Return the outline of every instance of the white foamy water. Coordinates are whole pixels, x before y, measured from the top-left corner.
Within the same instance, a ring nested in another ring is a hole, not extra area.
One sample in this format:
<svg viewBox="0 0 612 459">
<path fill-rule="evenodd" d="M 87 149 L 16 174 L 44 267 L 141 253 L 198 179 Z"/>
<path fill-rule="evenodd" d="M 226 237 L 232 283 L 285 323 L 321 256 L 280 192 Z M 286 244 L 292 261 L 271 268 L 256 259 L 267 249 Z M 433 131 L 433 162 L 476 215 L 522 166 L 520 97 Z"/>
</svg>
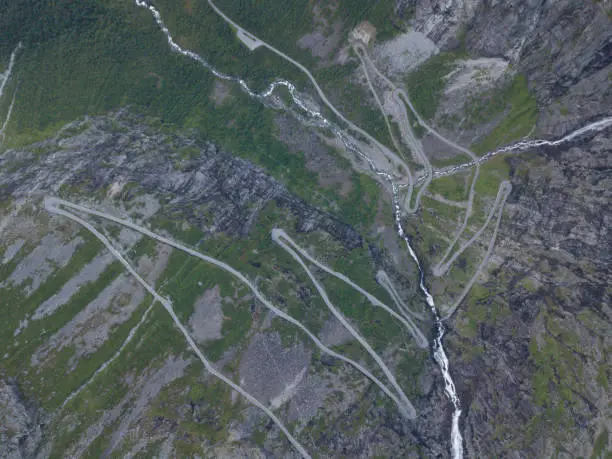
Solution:
<svg viewBox="0 0 612 459">
<path fill-rule="evenodd" d="M 500 148 L 497 150 L 487 153 L 476 160 L 467 162 L 462 164 L 441 169 L 434 172 L 434 177 L 438 177 L 451 175 L 461 170 L 467 169 L 484 162 L 492 158 L 497 155 L 507 153 L 520 153 L 535 148 L 545 146 L 558 146 L 567 143 L 588 133 L 595 132 L 599 132 L 604 130 L 612 125 L 612 117 L 607 117 L 602 119 L 588 124 L 556 140 L 546 140 L 540 139 L 519 141 L 519 142 Z M 417 183 L 423 181 L 423 179 L 419 179 Z"/>
<path fill-rule="evenodd" d="M 445 329 L 435 304 L 433 296 L 430 293 L 425 284 L 423 268 L 410 242 L 401 225 L 400 208 L 397 187 L 394 187 L 394 212 L 398 235 L 405 241 L 408 251 L 419 269 L 419 285 L 420 289 L 424 295 L 434 317 L 435 322 L 434 324 L 435 334 L 432 346 L 433 356 L 439 367 L 443 376 L 445 387 L 445 392 L 453 404 L 454 410 L 452 419 L 451 434 L 451 454 L 454 459 L 463 459 L 463 444 L 462 435 L 459 426 L 459 422 L 462 411 L 460 402 L 453 379 L 450 373 L 449 361 L 444 350 L 442 339 L 445 333 Z"/>
</svg>

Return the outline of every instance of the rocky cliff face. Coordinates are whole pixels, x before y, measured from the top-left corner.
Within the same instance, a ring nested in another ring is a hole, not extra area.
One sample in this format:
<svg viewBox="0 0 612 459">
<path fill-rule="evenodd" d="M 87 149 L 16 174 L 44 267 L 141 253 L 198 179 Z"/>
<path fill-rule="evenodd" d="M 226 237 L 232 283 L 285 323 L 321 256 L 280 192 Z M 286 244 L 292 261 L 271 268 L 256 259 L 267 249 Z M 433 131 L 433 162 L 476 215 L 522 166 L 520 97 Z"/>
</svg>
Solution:
<svg viewBox="0 0 612 459">
<path fill-rule="evenodd" d="M 497 247 L 484 284 L 489 295 L 466 301 L 453 319 L 454 333 L 449 339 L 449 350 L 466 408 L 464 421 L 467 452 L 474 457 L 585 457 L 610 449 L 607 433 L 611 430 L 609 400 L 611 308 L 609 286 L 612 282 L 610 267 L 610 192 L 612 188 L 610 153 L 610 129 L 578 144 L 535 150 L 508 159 L 514 189 L 508 204 Z M 593 120 L 611 115 L 612 93 L 610 82 L 612 34 L 609 5 L 602 2 L 569 2 L 521 1 L 517 2 L 455 1 L 398 2 L 398 8 L 412 7 L 415 12 L 414 25 L 444 49 L 463 47 L 473 56 L 504 57 L 527 78 L 529 88 L 538 100 L 539 117 L 533 137 L 549 138 L 562 135 Z M 477 332 L 467 337 L 460 326 L 467 320 L 478 321 Z"/>
<path fill-rule="evenodd" d="M 409 8 L 415 12 L 414 25 L 416 29 L 423 32 L 443 49 L 454 49 L 462 47 L 472 55 L 482 57 L 501 57 L 506 59 L 520 71 L 527 75 L 530 87 L 540 102 L 540 110 L 550 114 L 539 119 L 542 134 L 557 135 L 563 132 L 609 110 L 612 96 L 608 77 L 612 60 L 612 34 L 610 30 L 610 8 L 603 2 L 595 1 L 577 2 L 569 0 L 550 2 L 535 0 L 510 1 L 454 0 L 441 1 L 433 0 L 423 1 L 404 0 L 398 2 L 398 10 Z M 567 111 L 563 119 L 549 119 L 554 111 L 553 102 L 564 105 Z"/>
<path fill-rule="evenodd" d="M 261 169 L 187 133 L 172 135 L 161 134 L 136 115 L 122 113 L 69 123 L 53 138 L 29 147 L 5 151 L 0 158 L 0 196 L 3 202 L 31 207 L 33 213 L 45 213 L 37 205 L 45 194 L 63 195 L 85 203 L 92 200 L 114 212 L 126 213 L 136 220 L 150 221 L 161 215 L 180 226 L 185 223 L 202 231 L 205 238 L 225 233 L 238 244 L 253 235 L 261 221 L 261 210 L 271 201 L 294 222 L 295 232 L 324 234 L 347 253 L 354 249 L 367 247 L 365 237 L 349 225 L 301 200 Z M 386 405 L 372 383 L 356 381 L 335 359 L 312 357 L 317 372 L 308 376 L 308 384 L 300 386 L 295 407 L 302 413 L 295 419 L 304 423 L 316 443 L 308 446 L 315 451 L 342 451 L 349 457 L 369 457 L 379 453 L 391 457 L 421 453 L 434 457 L 445 457 L 448 448 L 447 439 L 450 426 L 449 407 L 435 362 L 427 357 L 429 351 L 412 349 L 410 341 L 402 340 L 410 356 L 402 371 L 408 374 L 406 388 L 420 416 L 414 421 L 405 420 L 394 407 Z M 36 398 L 18 396 L 15 387 L 0 385 L 0 408 L 11 428 L 2 437 L 10 457 L 28 457 L 36 453 L 47 455 L 61 436 L 57 432 L 66 423 L 73 430 L 75 412 L 41 409 Z M 155 427 L 138 433 L 143 445 L 158 441 L 161 435 L 176 435 L 182 423 L 210 422 L 196 415 L 207 406 L 222 412 L 228 408 L 219 404 L 181 396 L 177 419 L 161 416 L 155 418 Z M 146 411 L 141 407 L 137 415 L 119 415 L 126 400 L 111 400 L 114 408 L 87 420 L 94 423 L 68 451 L 78 456 L 113 422 L 122 419 L 120 431 L 130 433 L 130 425 L 147 425 Z M 251 408 L 246 420 L 231 419 L 232 429 L 244 436 L 246 445 L 251 444 L 258 425 L 269 421 L 257 410 Z M 401 275 L 383 248 L 371 246 L 364 263 L 383 267 L 394 278 L 410 278 L 415 274 Z M 249 357 L 244 359 L 256 374 L 256 380 L 247 383 L 269 389 L 270 374 L 261 370 L 263 363 Z M 210 455 L 241 457 L 245 452 L 224 440 L 210 445 Z M 268 446 L 274 455 L 286 455 L 288 445 L 277 440 Z M 315 301 L 315 294 L 304 284 L 299 293 L 305 305 Z M 267 339 L 269 330 L 263 329 L 246 334 L 245 341 Z M 146 393 L 145 380 L 130 385 L 133 394 Z M 347 394 L 332 402 L 324 396 L 332 389 Z M 391 361 L 398 343 L 390 342 L 387 357 Z M 302 415 L 310 402 L 316 407 L 308 419 Z M 275 276 L 293 275 L 273 265 Z M 328 388 L 320 394 L 309 394 L 312 387 Z M 286 384 L 283 374 L 278 374 L 280 389 Z M 260 308 L 253 304 L 250 309 L 264 316 Z M 276 335 L 274 345 L 282 348 L 280 338 Z M 234 349 L 226 360 L 237 359 Z M 287 228 L 287 222 L 280 220 L 274 223 Z M 325 410 L 316 410 L 326 399 Z M 408 284 L 398 285 L 404 293 Z M 228 421 L 219 428 L 228 428 Z"/>
<path fill-rule="evenodd" d="M 310 231 L 323 229 L 350 249 L 364 244 L 361 236 L 345 223 L 309 205 L 287 191 L 285 187 L 250 162 L 235 157 L 219 149 L 216 145 L 187 136 L 167 137 L 140 123 L 138 119 L 125 111 L 112 118 L 106 117 L 74 122 L 67 126 L 54 138 L 27 149 L 7 151 L 0 159 L 0 181 L 3 185 L 0 194 L 3 199 L 22 199 L 43 192 L 56 192 L 73 187 L 92 195 L 115 197 L 125 192 L 128 199 L 142 193 L 159 196 L 165 202 L 168 213 L 176 212 L 191 224 L 203 230 L 205 234 L 224 233 L 234 236 L 244 236 L 250 232 L 260 210 L 272 199 L 296 217 L 298 231 Z M 39 159 L 34 151 L 45 152 Z"/>
<path fill-rule="evenodd" d="M 469 406 L 465 420 L 467 449 L 475 456 L 551 457 L 563 451 L 573 456 L 590 457 L 599 434 L 610 429 L 609 388 L 608 384 L 611 312 L 608 287 L 611 281 L 610 266 L 609 208 L 611 180 L 610 176 L 609 135 L 602 134 L 582 145 L 561 149 L 534 152 L 511 160 L 515 173 L 512 179 L 515 189 L 507 208 L 495 260 L 489 268 L 488 280 L 483 284 L 491 294 L 475 303 L 468 301 L 456 315 L 456 321 L 475 316 L 486 309 L 475 336 L 454 338 L 449 348 L 455 359 L 455 370 L 463 390 L 464 402 Z M 465 352 L 477 347 L 481 354 L 467 358 Z"/>
<path fill-rule="evenodd" d="M 15 384 L 10 384 L 0 379 L 0 420 L 2 427 L 0 430 L 0 456 L 9 459 L 19 459 L 23 457 L 32 457 L 42 436 L 42 426 L 39 422 L 38 416 L 35 409 L 28 406 L 19 393 Z"/>
</svg>

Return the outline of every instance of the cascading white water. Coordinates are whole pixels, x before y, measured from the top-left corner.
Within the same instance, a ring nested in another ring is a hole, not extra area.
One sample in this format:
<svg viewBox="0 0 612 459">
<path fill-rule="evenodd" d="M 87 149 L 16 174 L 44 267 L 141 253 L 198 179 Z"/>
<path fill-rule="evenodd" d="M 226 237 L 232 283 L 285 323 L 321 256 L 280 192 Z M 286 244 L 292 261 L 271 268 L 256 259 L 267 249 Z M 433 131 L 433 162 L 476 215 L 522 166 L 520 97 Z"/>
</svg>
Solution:
<svg viewBox="0 0 612 459">
<path fill-rule="evenodd" d="M 599 132 L 604 130 L 612 125 L 612 117 L 607 117 L 602 119 L 588 124 L 556 140 L 546 140 L 540 139 L 520 141 L 516 143 L 502 147 L 494 151 L 487 153 L 475 160 L 454 166 L 443 168 L 434 172 L 434 177 L 438 177 L 451 175 L 461 170 L 470 168 L 476 165 L 487 161 L 500 154 L 507 153 L 519 153 L 531 149 L 544 146 L 557 146 L 571 141 L 584 134 L 591 132 Z M 420 178 L 417 183 L 423 182 L 423 178 Z"/>
<path fill-rule="evenodd" d="M 451 454 L 454 459 L 459 459 L 463 458 L 463 445 L 462 436 L 459 427 L 459 421 L 461 414 L 460 400 L 457 394 L 455 385 L 450 372 L 448 359 L 444 350 L 442 339 L 445 333 L 445 329 L 435 305 L 433 297 L 428 290 L 425 284 L 423 268 L 401 224 L 401 215 L 397 187 L 394 186 L 394 194 L 393 199 L 395 220 L 399 236 L 405 241 L 407 248 L 419 271 L 419 286 L 432 312 L 434 319 L 434 340 L 432 346 L 434 360 L 438 363 L 444 379 L 445 387 L 445 392 L 453 404 L 454 410 L 451 429 Z"/>
<path fill-rule="evenodd" d="M 282 85 L 288 89 L 293 101 L 308 117 L 310 122 L 321 127 L 329 129 L 340 139 L 347 149 L 366 161 L 374 173 L 390 182 L 393 190 L 394 198 L 394 212 L 398 234 L 406 243 L 409 252 L 418 267 L 420 288 L 424 295 L 434 317 L 435 329 L 435 336 L 432 348 L 434 359 L 440 367 L 445 383 L 445 392 L 452 402 L 454 410 L 451 433 L 451 451 L 453 459 L 461 459 L 463 455 L 462 438 L 459 428 L 459 418 L 461 414 L 460 403 L 449 369 L 449 362 L 443 347 L 442 340 L 445 330 L 435 305 L 433 298 L 424 284 L 424 273 L 420 262 L 401 226 L 398 193 L 399 189 L 389 172 L 377 169 L 372 159 L 362 151 L 358 147 L 343 130 L 322 115 L 319 111 L 309 108 L 305 102 L 300 98 L 297 90 L 291 82 L 284 80 L 278 80 L 274 82 L 262 93 L 257 93 L 250 89 L 244 80 L 218 71 L 199 55 L 183 48 L 175 42 L 156 8 L 141 0 L 135 0 L 138 6 L 146 8 L 151 11 L 159 27 L 163 31 L 172 50 L 196 61 L 209 70 L 217 77 L 225 80 L 237 82 L 247 94 L 262 101 L 273 94 L 274 90 Z"/>
<path fill-rule="evenodd" d="M 347 150 L 352 152 L 364 160 L 375 174 L 391 183 L 393 194 L 393 210 L 398 234 L 405 242 L 409 253 L 419 269 L 419 285 L 434 318 L 434 340 L 432 346 L 433 356 L 441 370 L 445 385 L 445 392 L 454 407 L 451 431 L 451 454 L 454 459 L 461 459 L 463 455 L 463 443 L 459 422 L 462 411 L 460 401 L 450 372 L 448 359 L 443 346 L 444 327 L 433 298 L 425 284 L 424 270 L 401 224 L 401 209 L 399 201 L 399 189 L 407 187 L 397 185 L 388 171 L 378 169 L 373 161 L 340 127 L 323 116 L 322 113 L 311 108 L 301 98 L 296 88 L 291 82 L 284 80 L 273 81 L 265 91 L 258 93 L 252 90 L 243 79 L 218 71 L 199 55 L 183 48 L 175 42 L 156 8 L 142 0 L 135 0 L 136 5 L 148 9 L 153 15 L 159 27 L 163 31 L 172 50 L 198 62 L 218 78 L 238 83 L 247 94 L 265 103 L 279 86 L 287 88 L 295 105 L 305 114 L 309 122 L 317 126 L 331 130 L 342 142 Z M 434 172 L 434 177 L 452 174 L 458 170 L 483 162 L 500 153 L 519 152 L 531 148 L 547 145 L 555 146 L 571 140 L 580 135 L 590 131 L 600 131 L 612 125 L 612 118 L 607 118 L 600 121 L 592 123 L 560 139 L 553 141 L 540 140 L 522 141 L 487 154 L 477 159 L 461 165 Z M 423 176 L 416 183 L 423 181 Z"/>
</svg>

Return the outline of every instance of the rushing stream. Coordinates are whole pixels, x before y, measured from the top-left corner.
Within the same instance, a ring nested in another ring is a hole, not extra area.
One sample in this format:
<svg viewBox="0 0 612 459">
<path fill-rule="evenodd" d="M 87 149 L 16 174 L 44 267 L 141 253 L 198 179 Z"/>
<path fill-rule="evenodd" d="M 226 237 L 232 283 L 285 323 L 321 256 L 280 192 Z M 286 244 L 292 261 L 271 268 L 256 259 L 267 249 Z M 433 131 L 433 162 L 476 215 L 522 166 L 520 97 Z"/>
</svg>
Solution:
<svg viewBox="0 0 612 459">
<path fill-rule="evenodd" d="M 394 189 L 394 211 L 398 234 L 405 242 L 409 252 L 416 264 L 419 271 L 419 285 L 432 312 L 435 321 L 434 330 L 435 334 L 434 341 L 432 345 L 433 355 L 441 370 L 443 375 L 445 386 L 445 391 L 452 403 L 454 408 L 451 431 L 451 454 L 454 459 L 461 459 L 463 455 L 462 436 L 459 427 L 459 420 L 461 413 L 460 401 L 449 369 L 449 362 L 443 347 L 442 339 L 445 333 L 445 329 L 435 305 L 433 297 L 428 290 L 425 284 L 424 271 L 420 262 L 410 242 L 401 225 L 399 200 L 396 186 Z"/>
<path fill-rule="evenodd" d="M 291 82 L 284 80 L 278 80 L 269 85 L 265 91 L 258 93 L 252 90 L 243 79 L 220 72 L 199 55 L 191 51 L 183 49 L 174 40 L 156 8 L 141 0 L 136 0 L 137 5 L 148 9 L 153 15 L 159 27 L 163 31 L 172 50 L 196 61 L 221 79 L 238 83 L 247 94 L 263 102 L 272 95 L 275 89 L 282 86 L 288 89 L 294 103 L 306 116 L 310 122 L 320 127 L 330 129 L 343 143 L 347 149 L 365 160 L 376 174 L 391 182 L 393 192 L 394 214 L 398 234 L 406 243 L 409 253 L 419 268 L 419 285 L 433 314 L 435 325 L 435 338 L 432 346 L 433 356 L 440 368 L 444 379 L 446 393 L 453 405 L 454 409 L 451 434 L 451 452 L 453 458 L 458 459 L 463 457 L 462 437 L 459 427 L 459 419 L 461 414 L 460 403 L 449 369 L 449 362 L 443 347 L 442 339 L 444 335 L 445 329 L 435 305 L 433 298 L 425 285 L 422 266 L 401 225 L 401 212 L 399 202 L 399 189 L 388 172 L 377 169 L 371 159 L 346 135 L 342 129 L 322 115 L 322 113 L 312 108 L 301 98 L 296 88 Z"/>
<path fill-rule="evenodd" d="M 451 175 L 461 170 L 473 167 L 478 163 L 483 163 L 500 154 L 507 153 L 519 153 L 528 150 L 544 146 L 557 146 L 574 140 L 587 133 L 603 131 L 612 125 L 612 117 L 607 117 L 602 119 L 588 124 L 556 140 L 545 140 L 541 139 L 520 141 L 516 143 L 502 147 L 500 149 L 487 153 L 476 160 L 453 166 L 440 169 L 434 172 L 434 177 Z M 417 180 L 417 183 L 424 181 L 423 176 Z"/>
<path fill-rule="evenodd" d="M 253 91 L 243 79 L 220 72 L 199 55 L 183 48 L 175 42 L 156 8 L 142 0 L 135 0 L 137 5 L 148 9 L 165 35 L 171 50 L 198 62 L 218 78 L 237 83 L 248 94 L 266 104 L 277 88 L 284 87 L 289 91 L 293 102 L 307 121 L 315 126 L 331 130 L 342 142 L 347 149 L 366 161 L 374 173 L 391 183 L 393 194 L 393 211 L 398 234 L 405 242 L 409 253 L 419 269 L 419 285 L 434 318 L 434 340 L 432 346 L 433 357 L 440 368 L 444 379 L 446 394 L 454 407 L 451 432 L 451 454 L 454 459 L 463 459 L 463 442 L 459 424 L 461 413 L 461 405 L 449 368 L 449 361 L 443 348 L 443 339 L 445 329 L 433 298 L 425 284 L 425 275 L 422 265 L 401 225 L 401 210 L 399 198 L 399 187 L 394 181 L 392 175 L 388 172 L 377 168 L 371 158 L 359 148 L 357 144 L 337 125 L 328 119 L 319 111 L 313 108 L 302 98 L 293 84 L 285 80 L 276 80 L 264 91 L 260 93 Z M 612 118 L 608 118 L 590 124 L 556 141 L 537 140 L 520 142 L 487 154 L 477 160 L 435 172 L 434 176 L 448 175 L 458 170 L 475 165 L 476 161 L 480 163 L 500 153 L 523 151 L 529 148 L 545 145 L 556 145 L 570 140 L 588 131 L 601 130 L 612 124 Z"/>
</svg>

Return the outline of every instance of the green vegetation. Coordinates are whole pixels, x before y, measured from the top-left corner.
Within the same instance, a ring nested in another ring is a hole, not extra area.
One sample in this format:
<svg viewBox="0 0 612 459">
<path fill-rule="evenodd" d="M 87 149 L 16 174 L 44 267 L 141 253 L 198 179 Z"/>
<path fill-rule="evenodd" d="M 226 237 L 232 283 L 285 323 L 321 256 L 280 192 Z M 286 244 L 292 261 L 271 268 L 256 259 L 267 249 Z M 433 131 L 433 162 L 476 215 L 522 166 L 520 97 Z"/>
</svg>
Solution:
<svg viewBox="0 0 612 459">
<path fill-rule="evenodd" d="M 313 3 L 307 0 L 296 0 L 281 4 L 268 0 L 224 0 L 216 3 L 225 13 L 242 27 L 284 52 L 308 67 L 313 67 L 316 62 L 310 53 L 298 47 L 297 42 L 302 36 L 313 31 L 318 21 L 313 14 Z M 395 0 L 380 0 L 373 2 L 364 2 L 357 0 L 341 0 L 335 5 L 318 4 L 324 17 L 330 24 L 338 21 L 342 22 L 344 36 L 358 24 L 366 19 L 377 28 L 377 40 L 387 40 L 403 30 L 401 25 L 396 21 L 395 8 Z M 328 30 L 324 30 L 325 35 L 333 33 L 328 24 Z"/>
<path fill-rule="evenodd" d="M 610 370 L 606 362 L 604 362 L 599 365 L 598 372 L 596 378 L 596 380 L 600 386 L 606 390 L 610 389 L 609 388 L 609 379 L 608 374 Z"/>
<path fill-rule="evenodd" d="M 351 182 L 353 185 L 347 197 L 342 199 L 339 203 L 338 213 L 344 221 L 349 222 L 356 227 L 363 227 L 367 228 L 367 222 L 372 222 L 376 214 L 381 196 L 381 192 L 380 185 L 367 175 L 363 174 L 353 173 L 351 177 Z"/>
<path fill-rule="evenodd" d="M 605 459 L 609 459 L 610 455 L 610 451 L 608 450 L 609 434 L 605 427 L 602 432 L 598 435 L 596 439 L 593 447 L 593 451 L 591 455 L 591 459 Z"/>
<path fill-rule="evenodd" d="M 415 115 L 408 105 L 403 102 L 406 111 L 411 128 L 413 132 L 417 138 L 422 139 L 426 133 L 426 129 L 420 123 Z M 403 97 L 402 100 L 403 101 Z"/>
<path fill-rule="evenodd" d="M 376 40 L 381 41 L 387 40 L 404 31 L 402 25 L 397 22 L 395 12 L 396 1 L 392 0 L 380 0 L 369 2 L 364 2 L 360 0 L 340 0 L 334 18 L 342 21 L 347 31 L 351 30 L 362 21 L 366 20 L 376 27 L 377 31 Z M 404 16 L 409 16 L 410 12 L 408 11 Z"/>
<path fill-rule="evenodd" d="M 296 43 L 300 37 L 312 30 L 314 20 L 311 7 L 311 3 L 307 0 L 296 0 L 280 3 L 268 0 L 224 0 L 216 2 L 218 7 L 234 21 L 249 32 L 264 40 L 299 61 L 304 65 L 308 66 L 314 63 L 312 56 L 307 52 L 300 49 Z"/>
<path fill-rule="evenodd" d="M 343 65 L 335 65 L 327 67 L 323 67 L 313 70 L 313 74 L 334 105 L 342 112 L 344 116 L 362 128 L 383 144 L 391 144 L 388 130 L 383 116 L 375 103 L 368 89 L 350 83 L 351 76 L 360 65 L 354 61 L 350 61 Z M 366 103 L 367 99 L 372 99 L 372 103 Z"/>
<path fill-rule="evenodd" d="M 213 444 L 225 440 L 232 421 L 241 420 L 243 408 L 240 403 L 231 403 L 232 391 L 226 384 L 214 378 L 209 378 L 205 382 L 202 377 L 202 371 L 198 365 L 194 365 L 187 374 L 164 388 L 152 404 L 147 413 L 147 418 L 152 419 L 159 417 L 175 421 L 183 433 L 184 442 L 181 446 L 186 457 L 198 451 L 202 438 Z M 182 420 L 176 407 L 177 405 L 191 402 L 197 409 L 197 416 Z M 190 387 L 189 393 L 185 394 L 185 387 Z M 191 452 L 185 450 L 194 448 Z"/>
<path fill-rule="evenodd" d="M 433 118 L 435 114 L 446 83 L 444 77 L 454 69 L 455 61 L 465 56 L 458 53 L 444 52 L 433 56 L 423 63 L 415 70 L 408 74 L 405 81 L 412 104 L 423 119 L 427 120 Z"/>
<path fill-rule="evenodd" d="M 76 6 L 65 0 L 58 2 L 58 13 L 49 10 L 39 0 L 30 0 L 31 11 L 41 11 L 41 18 L 29 18 L 30 8 L 13 7 L 2 20 L 8 23 L 17 16 L 24 25 L 14 37 L 25 42 L 18 59 L 20 87 L 7 137 L 7 146 L 24 145 L 53 135 L 60 126 L 85 114 L 94 115 L 123 106 L 144 114 L 162 131 L 171 132 L 184 128 L 194 128 L 204 140 L 217 142 L 226 149 L 263 167 L 293 192 L 307 201 L 334 213 L 354 225 L 368 227 L 375 214 L 377 187 L 372 179 L 355 174 L 352 180 L 357 190 L 344 199 L 334 190 L 320 190 L 316 174 L 306 169 L 303 154 L 292 154 L 274 135 L 274 112 L 251 99 L 230 82 L 233 94 L 231 101 L 217 108 L 209 97 L 214 79 L 202 66 L 182 56 L 172 53 L 148 11 L 137 7 L 132 2 L 110 1 L 103 6 L 91 0 Z M 156 3 L 169 27 L 181 43 L 201 53 L 215 66 L 231 74 L 248 75 L 253 84 L 261 86 L 280 74 L 298 81 L 304 75 L 264 49 L 253 54 L 239 43 L 230 28 L 212 12 L 205 2 L 194 3 L 192 15 L 182 5 L 161 1 Z M 387 136 L 383 118 L 375 110 L 358 103 L 360 97 L 349 97 L 354 106 L 351 114 L 369 130 Z M 198 231 L 194 230 L 189 241 L 197 243 Z M 78 189 L 63 189 L 63 194 L 74 194 Z M 355 206 L 354 202 L 367 202 L 365 206 Z M 194 153 L 182 150 L 180 157 Z M 344 80 L 344 68 L 337 81 Z"/>
<path fill-rule="evenodd" d="M 182 322 L 187 323 L 194 311 L 194 305 L 196 301 L 205 291 L 218 285 L 221 289 L 221 297 L 244 297 L 247 292 L 246 287 L 239 286 L 237 290 L 232 287 L 237 283 L 232 276 L 219 268 L 198 259 L 178 250 L 174 250 L 171 256 L 165 273 L 159 283 L 162 287 L 161 291 L 164 296 L 171 298 L 175 311 Z M 206 345 L 204 349 L 207 356 L 214 361 L 218 360 L 224 351 L 237 344 L 245 337 L 251 326 L 252 318 L 248 300 L 239 300 L 223 301 L 222 307 L 224 319 L 221 332 L 222 338 Z"/>
<path fill-rule="evenodd" d="M 583 389 L 582 382 L 584 378 L 582 361 L 572 351 L 575 345 L 575 337 L 561 326 L 553 316 L 545 312 L 543 320 L 546 326 L 546 332 L 537 337 L 533 338 L 529 345 L 530 359 L 535 367 L 532 382 L 534 393 L 534 403 L 546 410 L 546 414 L 552 421 L 556 422 L 560 435 L 563 430 L 563 426 L 569 422 L 567 410 L 580 402 L 576 394 L 580 394 Z M 551 300 L 549 306 L 553 305 Z"/>
<path fill-rule="evenodd" d="M 507 156 L 502 155 L 498 155 L 481 165 L 479 176 L 475 186 L 476 195 L 481 198 L 487 196 L 492 197 L 496 196 L 501 182 L 508 179 L 510 175 L 510 167 Z"/>
<path fill-rule="evenodd" d="M 157 303 L 137 335 L 111 365 L 99 375 L 76 397 L 65 408 L 75 421 L 72 428 L 65 423 L 55 425 L 54 439 L 52 457 L 62 457 L 70 444 L 76 441 L 89 426 L 100 422 L 100 412 L 110 409 L 122 401 L 134 385 L 129 382 L 135 378 L 144 377 L 160 365 L 170 355 L 180 355 L 186 351 L 186 345 L 183 337 L 175 328 L 171 319 L 163 308 Z M 119 423 L 111 424 L 89 447 L 89 456 L 100 457 L 107 447 L 112 433 Z"/>
<path fill-rule="evenodd" d="M 489 300 L 492 296 L 491 290 L 481 284 L 475 283 L 469 293 L 467 306 L 461 309 L 460 315 L 461 319 L 457 323 L 458 330 L 461 336 L 472 339 L 477 336 L 480 328 L 480 324 L 485 323 L 490 317 L 491 309 L 489 304 Z"/>
<path fill-rule="evenodd" d="M 3 318 L 0 328 L 0 348 L 10 349 L 13 341 L 13 333 L 18 327 L 21 320 L 28 314 L 32 314 L 39 305 L 59 291 L 65 283 L 75 275 L 100 252 L 102 245 L 86 231 L 81 231 L 78 236 L 85 240 L 78 248 L 67 265 L 57 270 L 49 277 L 30 295 L 26 296 L 22 287 L 15 288 L 10 285 L 0 289 L 0 308 Z M 37 337 L 42 328 L 31 325 L 25 329 L 22 339 L 28 339 L 40 341 Z M 63 322 L 48 324 L 43 321 L 36 322 L 57 329 L 65 323 L 65 317 Z M 19 359 L 13 354 L 7 361 L 18 363 Z M 32 334 L 32 338 L 25 338 L 28 334 Z M 26 348 L 22 343 L 20 349 Z M 33 328 L 37 328 L 36 332 L 32 332 Z M 24 355 L 30 355 L 26 351 Z M 19 308 L 14 307 L 18 304 Z"/>
<path fill-rule="evenodd" d="M 145 310 L 150 306 L 153 299 L 151 295 L 145 295 L 145 297 L 128 319 L 123 323 L 112 329 L 109 337 L 92 355 L 82 358 L 78 362 L 74 370 L 70 371 L 71 365 L 71 360 L 75 355 L 74 344 L 66 348 L 54 355 L 52 359 L 40 369 L 44 377 L 44 382 L 41 381 L 41 393 L 36 394 L 36 399 L 43 402 L 45 407 L 52 409 L 60 406 L 67 397 L 84 383 L 107 361 L 114 355 L 125 340 L 133 327 L 137 324 Z M 80 305 L 82 310 L 88 304 L 82 301 Z M 49 394 L 48 387 L 56 388 Z M 104 278 L 99 280 L 104 283 Z"/>
<path fill-rule="evenodd" d="M 467 179 L 472 179 L 472 175 L 469 171 L 466 175 L 462 173 L 453 175 L 439 177 L 433 180 L 430 185 L 429 190 L 432 193 L 437 193 L 449 200 L 460 202 L 467 199 L 471 183 Z"/>
<path fill-rule="evenodd" d="M 421 390 L 421 383 L 418 377 L 423 373 L 426 362 L 429 357 L 428 352 L 419 352 L 409 348 L 401 352 L 401 360 L 400 360 L 396 370 L 396 375 L 398 382 L 405 392 L 408 398 L 413 400 L 424 395 Z"/>
<path fill-rule="evenodd" d="M 23 376 L 27 372 L 30 365 L 30 357 L 38 347 L 96 298 L 104 288 L 121 273 L 122 267 L 119 262 L 114 262 L 94 281 L 85 284 L 70 298 L 69 302 L 52 315 L 46 318 L 31 322 L 18 337 L 16 344 L 9 356 L 3 363 L 7 372 L 13 376 L 19 375 Z M 35 396 L 41 405 L 47 409 L 55 408 L 94 371 L 103 361 L 92 362 L 66 376 L 65 372 L 68 360 L 74 354 L 74 349 L 67 348 L 56 355 L 57 361 L 49 368 L 45 370 L 44 377 L 40 380 L 33 376 L 27 387 L 30 394 Z M 49 388 L 61 381 L 50 394 Z M 8 334 L 7 338 L 12 338 L 12 334 Z"/>
<path fill-rule="evenodd" d="M 504 116 L 497 126 L 483 139 L 471 147 L 476 153 L 483 154 L 494 150 L 503 145 L 527 136 L 535 125 L 538 111 L 536 100 L 529 91 L 525 77 L 518 74 L 511 83 L 485 101 L 484 107 L 471 101 L 465 105 L 470 107 L 472 118 L 477 122 L 481 122 L 503 112 Z"/>
</svg>

